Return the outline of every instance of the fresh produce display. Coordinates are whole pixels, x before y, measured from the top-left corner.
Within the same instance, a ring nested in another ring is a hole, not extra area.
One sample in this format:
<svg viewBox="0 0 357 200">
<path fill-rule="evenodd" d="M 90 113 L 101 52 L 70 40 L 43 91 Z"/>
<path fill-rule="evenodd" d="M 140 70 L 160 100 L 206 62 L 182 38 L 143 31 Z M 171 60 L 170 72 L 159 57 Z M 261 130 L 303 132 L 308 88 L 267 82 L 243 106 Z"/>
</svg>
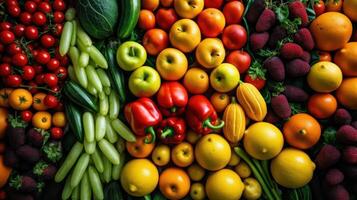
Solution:
<svg viewBox="0 0 357 200">
<path fill-rule="evenodd" d="M 238 199 L 297 200 L 322 199 L 354 200 L 357 196 L 357 0 L 295 0 L 283 1 L 251 0 L 81 0 L 77 1 L 55 0 L 0 0 L 0 158 L 0 200 L 63 199 L 134 199 L 234 200 Z"/>
</svg>

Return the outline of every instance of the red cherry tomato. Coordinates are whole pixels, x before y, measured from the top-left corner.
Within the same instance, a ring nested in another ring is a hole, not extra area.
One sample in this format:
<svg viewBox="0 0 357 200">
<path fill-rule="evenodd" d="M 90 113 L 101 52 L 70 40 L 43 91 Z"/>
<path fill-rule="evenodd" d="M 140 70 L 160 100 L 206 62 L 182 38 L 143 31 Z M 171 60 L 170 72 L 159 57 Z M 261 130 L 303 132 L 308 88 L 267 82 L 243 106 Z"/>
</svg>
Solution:
<svg viewBox="0 0 357 200">
<path fill-rule="evenodd" d="M 66 9 L 66 5 L 64 1 L 62 0 L 54 0 L 52 6 L 54 10 L 59 11 L 64 11 Z"/>
<path fill-rule="evenodd" d="M 25 28 L 25 34 L 26 38 L 31 40 L 35 40 L 39 37 L 39 33 L 37 27 L 33 26 L 29 26 Z"/>
<path fill-rule="evenodd" d="M 48 63 L 49 62 L 51 58 L 50 54 L 46 51 L 44 50 L 40 50 L 36 56 L 35 57 L 36 62 L 37 62 L 44 65 Z"/>
<path fill-rule="evenodd" d="M 19 45 L 15 43 L 11 43 L 9 46 L 8 44 L 7 51 L 10 55 L 14 55 L 18 53 L 21 53 L 22 51 L 22 50 Z"/>
<path fill-rule="evenodd" d="M 19 5 L 17 0 L 6 0 L 6 5 L 8 6 L 15 5 L 13 6 L 18 6 Z"/>
<path fill-rule="evenodd" d="M 5 31 L 1 31 L 0 34 L 0 42 L 5 45 L 13 43 L 15 39 L 15 36 L 13 32 L 12 34 L 12 32 L 8 30 L 3 30 Z"/>
<path fill-rule="evenodd" d="M 155 18 L 156 16 L 156 21 L 158 26 L 166 31 L 168 31 L 171 27 L 178 19 L 178 17 L 174 9 L 172 8 L 169 9 L 161 8 L 157 11 Z"/>
<path fill-rule="evenodd" d="M 30 86 L 29 90 L 31 94 L 35 94 L 38 93 L 37 84 L 33 81 L 31 81 L 26 85 Z"/>
<path fill-rule="evenodd" d="M 7 7 L 7 10 L 10 16 L 11 15 L 13 17 L 18 17 L 20 15 L 21 11 L 20 7 L 16 5 L 11 5 Z"/>
<path fill-rule="evenodd" d="M 58 79 L 63 80 L 65 80 L 67 78 L 68 74 L 67 68 L 63 67 L 60 67 L 56 69 L 55 73 L 58 78 Z"/>
<path fill-rule="evenodd" d="M 55 36 L 60 36 L 62 32 L 63 26 L 62 24 L 57 24 L 56 23 L 55 28 L 54 32 L 53 32 Z"/>
<path fill-rule="evenodd" d="M 2 58 L 2 62 L 5 63 L 11 63 L 12 62 L 12 58 L 9 56 L 3 56 Z"/>
<path fill-rule="evenodd" d="M 24 5 L 26 11 L 30 13 L 34 13 L 35 12 L 37 8 L 37 4 L 33 1 L 26 1 Z"/>
<path fill-rule="evenodd" d="M 58 82 L 58 79 L 56 75 L 51 73 L 48 73 L 44 75 L 44 83 L 48 85 L 49 87 L 53 87 L 57 86 Z"/>
<path fill-rule="evenodd" d="M 25 26 L 21 24 L 17 24 L 14 28 L 13 33 L 14 31 L 14 34 L 18 37 L 22 37 L 25 31 Z"/>
<path fill-rule="evenodd" d="M 27 110 L 21 112 L 21 117 L 23 121 L 27 122 L 31 122 L 33 114 L 31 111 Z"/>
<path fill-rule="evenodd" d="M 36 74 L 40 74 L 43 73 L 43 66 L 41 65 L 37 65 L 33 66 L 36 73 Z"/>
<path fill-rule="evenodd" d="M 47 94 L 44 100 L 44 104 L 49 108 L 56 108 L 54 107 L 58 106 L 59 102 L 56 96 L 49 94 Z"/>
<path fill-rule="evenodd" d="M 20 21 L 22 24 L 29 25 L 32 21 L 32 15 L 28 12 L 24 11 L 26 12 L 21 13 L 19 17 L 20 17 Z"/>
<path fill-rule="evenodd" d="M 65 14 L 64 16 L 63 12 L 59 11 L 55 11 L 57 12 L 54 12 L 53 17 L 54 17 L 53 19 L 55 23 L 63 23 L 63 22 L 65 18 Z"/>
<path fill-rule="evenodd" d="M 258 77 L 254 79 L 251 75 L 247 74 L 244 79 L 244 82 L 249 83 L 250 83 L 255 86 L 258 90 L 260 90 L 265 86 L 266 80 L 262 79 L 263 78 L 258 78 Z"/>
<path fill-rule="evenodd" d="M 41 2 L 38 6 L 38 10 L 39 10 L 45 13 L 50 13 L 52 9 L 51 8 L 50 4 L 47 2 Z"/>
<path fill-rule="evenodd" d="M 8 77 L 7 75 L 6 82 L 7 86 L 12 87 L 19 87 L 21 85 L 22 81 L 21 76 L 19 75 L 9 75 Z"/>
<path fill-rule="evenodd" d="M 35 14 L 34 12 L 33 19 L 34 20 L 32 20 L 34 24 L 38 26 L 42 26 L 46 24 L 47 20 L 46 15 L 44 13 L 40 12 L 36 12 Z"/>
<path fill-rule="evenodd" d="M 53 127 L 52 129 L 51 127 L 51 139 L 58 140 L 62 138 L 64 134 L 62 129 L 57 127 Z"/>
<path fill-rule="evenodd" d="M 1 63 L 0 66 L 0 76 L 1 76 L 5 77 L 10 75 L 11 73 L 11 66 L 7 63 Z"/>
<path fill-rule="evenodd" d="M 55 39 L 52 35 L 48 34 L 43 34 L 45 35 L 41 36 L 41 45 L 46 48 L 48 48 L 52 47 L 55 43 Z"/>
<path fill-rule="evenodd" d="M 27 65 L 22 68 L 23 72 L 22 77 L 24 80 L 32 80 L 35 76 L 36 73 L 34 68 L 31 66 Z"/>
<path fill-rule="evenodd" d="M 36 84 L 40 85 L 43 84 L 44 84 L 44 74 L 38 74 L 37 76 L 36 74 L 35 80 Z"/>
<path fill-rule="evenodd" d="M 12 58 L 12 64 L 16 65 L 14 66 L 18 66 L 20 67 L 24 66 L 28 63 L 28 59 L 26 55 L 22 53 L 19 53 L 15 54 Z"/>
<path fill-rule="evenodd" d="M 5 22 L 1 22 L 0 25 L 0 31 L 9 30 L 11 29 L 12 24 L 9 22 L 3 21 Z"/>
<path fill-rule="evenodd" d="M 314 9 L 316 16 L 316 17 L 324 13 L 325 11 L 325 4 L 323 0 L 319 0 L 318 3 L 314 4 Z"/>
<path fill-rule="evenodd" d="M 48 70 L 53 71 L 57 70 L 58 67 L 59 69 L 60 63 L 58 60 L 59 59 L 53 58 L 46 64 Z"/>
</svg>

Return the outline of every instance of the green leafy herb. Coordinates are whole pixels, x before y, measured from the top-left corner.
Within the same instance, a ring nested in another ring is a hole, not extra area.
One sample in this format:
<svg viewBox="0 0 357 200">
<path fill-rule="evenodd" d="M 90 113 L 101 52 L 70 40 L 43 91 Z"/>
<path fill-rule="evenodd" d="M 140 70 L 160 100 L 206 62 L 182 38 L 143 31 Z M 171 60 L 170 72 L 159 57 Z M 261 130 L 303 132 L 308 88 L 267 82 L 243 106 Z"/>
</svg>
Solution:
<svg viewBox="0 0 357 200">
<path fill-rule="evenodd" d="M 275 10 L 276 16 L 279 22 L 282 23 L 287 19 L 288 19 L 289 15 L 289 9 L 287 5 L 282 5 L 280 6 L 275 8 Z"/>
<path fill-rule="evenodd" d="M 264 87 L 263 90 L 260 91 L 266 103 L 270 103 L 271 101 L 271 94 L 268 88 L 269 87 Z"/>
<path fill-rule="evenodd" d="M 281 21 L 281 26 L 287 30 L 288 34 L 294 34 L 298 31 L 299 27 L 301 24 L 301 20 L 300 18 L 296 18 L 292 20 L 288 19 L 285 19 L 282 23 Z"/>
<path fill-rule="evenodd" d="M 257 61 L 255 59 L 251 65 L 248 71 L 248 73 L 251 77 L 254 80 L 258 78 L 265 80 L 266 80 L 266 74 L 267 70 L 263 68 L 261 64 Z"/>
<path fill-rule="evenodd" d="M 323 138 L 323 142 L 326 144 L 330 144 L 335 145 L 336 143 L 336 135 L 337 131 L 336 129 L 332 127 L 329 127 L 325 129 L 322 136 Z"/>
<path fill-rule="evenodd" d="M 54 163 L 59 161 L 62 157 L 63 156 L 62 151 L 61 143 L 59 142 L 52 142 L 50 143 L 49 143 L 44 146 L 43 146 L 42 150 L 46 155 L 46 156 L 50 161 Z"/>
<path fill-rule="evenodd" d="M 48 164 L 43 161 L 41 161 L 39 162 L 35 165 L 33 169 L 33 173 L 38 176 L 41 176 L 42 175 L 44 170 L 48 167 Z"/>
<path fill-rule="evenodd" d="M 268 81 L 267 85 L 269 90 L 270 90 L 271 94 L 271 96 L 276 96 L 283 92 L 285 89 L 284 83 L 283 82 L 271 81 L 272 80 Z"/>
<path fill-rule="evenodd" d="M 16 116 L 16 112 L 15 115 L 11 115 L 11 114 L 8 116 L 8 120 L 11 126 L 11 127 L 16 128 L 25 128 L 27 127 L 27 123 L 26 122 L 22 120 L 20 116 Z"/>
<path fill-rule="evenodd" d="M 292 116 L 293 115 L 300 113 L 306 113 L 307 111 L 306 107 L 299 103 L 291 102 L 289 104 L 291 108 L 292 112 Z"/>
<path fill-rule="evenodd" d="M 265 49 L 260 49 L 257 54 L 262 57 L 267 58 L 269 58 L 275 56 L 279 54 L 279 50 L 278 52 L 275 48 L 275 50 Z"/>
</svg>

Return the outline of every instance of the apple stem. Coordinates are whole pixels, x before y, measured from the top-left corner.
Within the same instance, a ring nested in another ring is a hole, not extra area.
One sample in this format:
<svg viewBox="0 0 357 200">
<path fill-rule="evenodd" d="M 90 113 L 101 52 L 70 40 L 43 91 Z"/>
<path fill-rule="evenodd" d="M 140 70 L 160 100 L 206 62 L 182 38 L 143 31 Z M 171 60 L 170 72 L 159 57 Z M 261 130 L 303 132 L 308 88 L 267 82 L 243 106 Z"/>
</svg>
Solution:
<svg viewBox="0 0 357 200">
<path fill-rule="evenodd" d="M 170 111 L 171 113 L 175 113 L 177 110 L 178 109 L 174 106 L 172 107 L 171 107 Z"/>
<path fill-rule="evenodd" d="M 165 138 L 173 136 L 174 132 L 172 129 L 173 128 L 166 128 L 165 131 L 162 131 L 161 136 L 161 138 Z"/>
<path fill-rule="evenodd" d="M 147 134 L 144 142 L 147 144 L 149 144 L 155 142 L 156 138 L 156 134 L 154 128 L 151 126 L 147 128 L 146 131 L 148 134 Z M 151 135 L 151 138 L 149 138 L 149 135 Z"/>
<path fill-rule="evenodd" d="M 211 129 L 216 130 L 221 129 L 224 125 L 224 121 L 222 121 L 221 119 L 220 124 L 216 125 L 214 125 L 211 123 L 211 119 L 210 118 L 206 119 L 203 123 L 203 127 L 209 127 Z"/>
</svg>

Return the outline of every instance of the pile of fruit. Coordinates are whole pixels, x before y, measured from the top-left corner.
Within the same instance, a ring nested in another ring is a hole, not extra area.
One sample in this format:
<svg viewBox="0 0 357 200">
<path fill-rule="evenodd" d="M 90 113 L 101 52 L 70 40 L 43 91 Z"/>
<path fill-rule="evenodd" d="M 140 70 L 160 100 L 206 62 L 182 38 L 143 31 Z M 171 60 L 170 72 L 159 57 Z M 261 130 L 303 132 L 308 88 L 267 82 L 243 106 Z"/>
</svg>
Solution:
<svg viewBox="0 0 357 200">
<path fill-rule="evenodd" d="M 302 0 L 280 1 L 252 0 L 79 0 L 74 2 L 62 0 L 0 0 L 0 79 L 0 199 L 116 199 L 189 199 L 234 200 L 238 199 L 299 200 L 317 199 L 346 200 L 357 199 L 357 0 Z"/>
</svg>

